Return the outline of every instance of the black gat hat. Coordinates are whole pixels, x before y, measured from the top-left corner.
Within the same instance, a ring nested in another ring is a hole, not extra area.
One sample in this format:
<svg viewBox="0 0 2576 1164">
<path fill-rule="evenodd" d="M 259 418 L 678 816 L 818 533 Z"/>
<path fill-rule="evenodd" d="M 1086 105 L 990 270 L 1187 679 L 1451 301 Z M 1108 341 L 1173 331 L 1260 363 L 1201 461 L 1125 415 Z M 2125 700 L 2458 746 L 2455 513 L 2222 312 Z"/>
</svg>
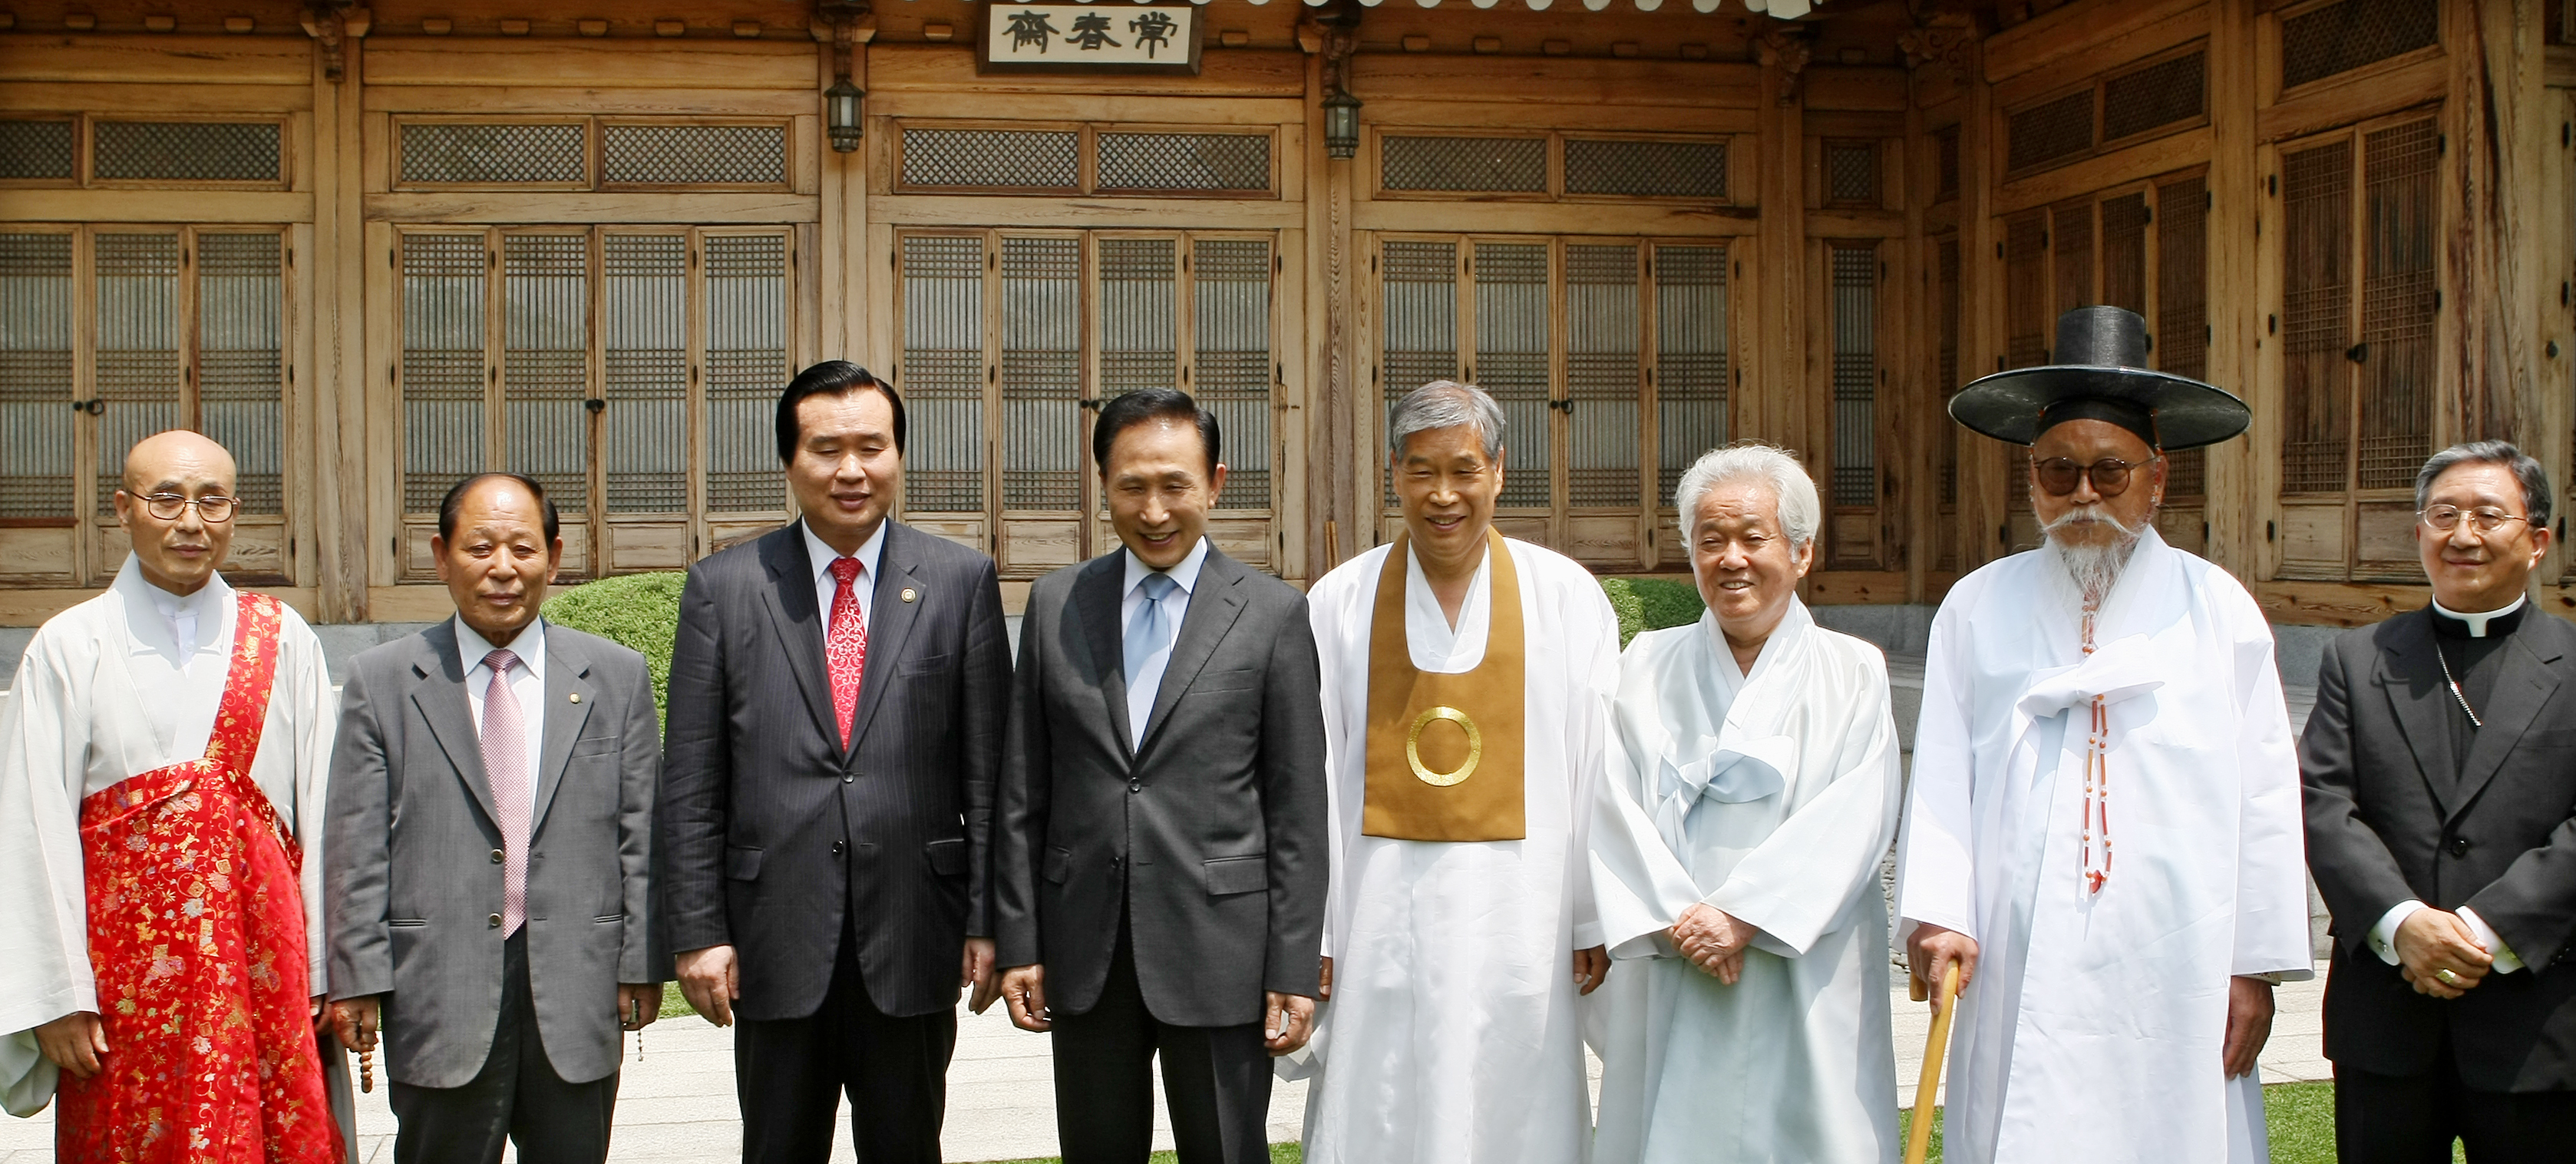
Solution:
<svg viewBox="0 0 2576 1164">
<path fill-rule="evenodd" d="M 2043 430 L 2074 418 L 2103 420 L 2131 430 L 2160 452 L 2220 443 L 2241 433 L 2250 425 L 2250 409 L 2239 397 L 2212 385 L 2146 367 L 2148 339 L 2145 321 L 2136 313 L 2112 306 L 2086 306 L 2066 311 L 2057 321 L 2055 364 L 2002 371 L 1972 381 L 1953 396 L 1947 408 L 1953 419 L 1984 435 L 2023 446 L 2032 445 Z"/>
</svg>

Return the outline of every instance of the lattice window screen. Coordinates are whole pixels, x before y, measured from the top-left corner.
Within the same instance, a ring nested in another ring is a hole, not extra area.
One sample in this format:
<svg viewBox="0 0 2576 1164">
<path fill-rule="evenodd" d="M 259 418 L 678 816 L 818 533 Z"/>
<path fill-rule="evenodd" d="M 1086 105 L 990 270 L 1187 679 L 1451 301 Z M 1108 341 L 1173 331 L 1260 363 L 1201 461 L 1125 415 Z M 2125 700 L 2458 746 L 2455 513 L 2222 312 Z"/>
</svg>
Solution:
<svg viewBox="0 0 2576 1164">
<path fill-rule="evenodd" d="M 281 126 L 279 122 L 134 122 L 101 120 L 92 122 L 94 176 L 103 180 L 276 183 L 283 180 Z"/>
<path fill-rule="evenodd" d="M 2084 155 L 2093 148 L 2093 91 L 2089 88 L 2010 115 L 2007 125 L 2007 169 L 2018 172 Z"/>
<path fill-rule="evenodd" d="M 1878 386 L 1875 344 L 1879 257 L 1875 246 L 1829 246 L 1834 342 L 1832 381 L 1834 412 L 1832 503 L 1837 506 L 1874 506 L 1878 496 L 1875 420 Z"/>
<path fill-rule="evenodd" d="M 982 511 L 985 507 L 984 394 L 985 260 L 983 239 L 969 236 L 906 235 L 901 242 L 904 343 L 901 370 L 909 423 L 905 484 L 907 509 L 924 511 Z"/>
<path fill-rule="evenodd" d="M 1096 136 L 1096 187 L 1102 191 L 1268 191 L 1271 187 L 1271 136 L 1264 134 L 1102 132 Z"/>
<path fill-rule="evenodd" d="M 1875 205 L 1880 202 L 1877 143 L 1869 141 L 1828 141 L 1822 146 L 1823 164 L 1826 180 L 1826 201 L 1837 204 Z"/>
<path fill-rule="evenodd" d="M 602 460 L 607 513 L 685 513 L 688 508 L 688 238 L 677 234 L 607 234 L 603 239 L 600 323 L 604 358 Z"/>
<path fill-rule="evenodd" d="M 2436 44 L 2439 36 L 2439 5 L 2437 0 L 2343 0 L 2284 19 L 2281 26 L 2281 75 L 2284 89 L 2305 84 Z"/>
<path fill-rule="evenodd" d="M 2202 177 L 2188 177 L 2156 188 L 2157 299 L 2155 360 L 2160 369 L 2197 379 L 2206 378 L 2208 356 L 2206 190 Z M 2205 449 L 2190 449 L 2167 453 L 2168 499 L 2205 497 Z"/>
<path fill-rule="evenodd" d="M 1000 387 L 1002 403 L 1002 505 L 1005 510 L 1079 511 L 1081 499 L 1080 253 L 1079 240 L 1068 237 L 1004 237 L 1000 248 Z"/>
<path fill-rule="evenodd" d="M 1728 198 L 1728 148 L 1725 142 L 1602 140 L 1571 138 L 1565 141 L 1565 186 L 1567 194 L 1723 199 Z"/>
<path fill-rule="evenodd" d="M 905 125 L 901 133 L 900 183 L 909 187 L 988 188 L 1075 191 L 1079 182 L 1079 134 L 1069 130 L 1013 130 L 945 129 Z"/>
<path fill-rule="evenodd" d="M 789 378 L 788 330 L 791 322 L 787 238 L 784 234 L 709 235 L 701 241 L 703 260 L 707 506 L 713 512 L 776 512 L 784 506 L 775 442 L 774 414 L 776 397 Z"/>
<path fill-rule="evenodd" d="M 1195 396 L 1219 419 L 1229 476 L 1218 505 L 1224 509 L 1266 509 L 1271 507 L 1273 480 L 1273 388 L 1277 380 L 1273 361 L 1271 304 L 1273 265 L 1270 242 L 1258 239 L 1198 239 L 1192 251 Z"/>
<path fill-rule="evenodd" d="M 1179 387 L 1178 238 L 1104 238 L 1098 242 L 1099 397 L 1104 400 L 1144 388 Z"/>
<path fill-rule="evenodd" d="M 74 514 L 73 425 L 69 407 L 73 385 L 73 236 L 68 233 L 0 233 L 0 518 L 61 518 Z"/>
<path fill-rule="evenodd" d="M 2363 136 L 2365 205 L 2359 401 L 2360 444 L 2356 486 L 2365 489 L 2409 487 L 2430 448 L 2434 377 L 2437 128 L 2429 118 L 2368 133 Z"/>
<path fill-rule="evenodd" d="M 1956 198 L 1961 189 L 1960 126 L 1952 125 L 1939 130 L 1935 136 L 1937 177 L 1936 200 Z"/>
<path fill-rule="evenodd" d="M 399 126 L 400 156 L 398 183 L 411 184 L 517 185 L 522 184 L 588 184 L 589 177 L 584 124 L 405 122 Z"/>
<path fill-rule="evenodd" d="M 433 514 L 453 481 L 486 468 L 486 234 L 474 233 L 409 233 L 401 239 L 402 343 L 399 377 L 404 419 L 404 511 Z"/>
<path fill-rule="evenodd" d="M 2103 138 L 2113 142 L 2160 127 L 2200 118 L 2206 111 L 2206 54 L 2195 52 L 2106 79 L 2103 95 Z"/>
<path fill-rule="evenodd" d="M 1961 246 L 1956 235 L 1941 237 L 1936 244 L 1936 264 L 1937 390 L 1944 405 L 1962 385 L 1960 349 L 1961 320 L 1960 311 Z M 1939 473 L 1938 498 L 1941 507 L 1955 507 L 1958 499 L 1957 424 L 1947 421 L 1946 413 L 1936 420 L 1939 434 L 1935 439 Z M 1937 569 L 1956 569 L 1955 553 L 1945 553 Z"/>
<path fill-rule="evenodd" d="M 1572 408 L 1568 415 L 1568 504 L 1576 506 L 1627 506 L 1637 504 L 1642 447 L 1640 354 L 1643 306 L 1638 248 L 1631 245 L 1569 245 L 1565 248 L 1566 344 L 1565 398 Z"/>
<path fill-rule="evenodd" d="M 2101 255 L 2101 303 L 2145 315 L 2147 308 L 2147 232 L 2150 216 L 2144 193 L 2133 193 L 2106 199 L 2100 205 Z"/>
<path fill-rule="evenodd" d="M 1496 399 L 1505 417 L 1506 477 L 1499 504 L 1508 507 L 1546 507 L 1551 501 L 1550 378 L 1550 258 L 1545 244 L 1475 242 L 1472 260 L 1476 383 Z"/>
<path fill-rule="evenodd" d="M 2285 411 L 2281 489 L 2287 494 L 2334 492 L 2347 488 L 2349 420 L 2343 351 L 2350 340 L 2353 146 L 2348 139 L 2283 154 L 2281 161 L 2281 191 L 2283 207 L 2283 305 L 2281 325 Z"/>
<path fill-rule="evenodd" d="M 1655 306 L 1658 478 L 1656 504 L 1672 505 L 1680 474 L 1702 453 L 1728 440 L 1727 410 L 1730 381 L 1728 332 L 1729 276 L 1727 249 L 1722 245 L 1655 246 L 1652 266 Z"/>
<path fill-rule="evenodd" d="M 1382 246 L 1382 309 L 1381 374 L 1384 405 L 1389 411 L 1403 396 L 1431 381 L 1459 378 L 1458 256 L 1456 243 L 1441 241 L 1386 241 Z M 1390 484 L 1389 503 L 1395 501 Z"/>
<path fill-rule="evenodd" d="M 2047 259 L 2048 210 L 2036 208 L 2005 219 L 2006 366 L 2016 368 L 2045 364 L 2053 337 L 2053 320 L 2049 311 L 2050 270 Z M 2030 508 L 2026 469 L 2027 453 L 2018 449 L 2012 453 L 2013 469 L 2007 478 L 2006 499 L 2008 512 L 2028 512 Z"/>
<path fill-rule="evenodd" d="M 30 120 L 0 119 L 0 181 L 71 181 L 76 175 L 75 126 L 70 119 L 48 119 Z"/>
<path fill-rule="evenodd" d="M 144 436 L 184 425 L 180 303 L 181 246 L 176 233 L 101 233 L 94 236 L 96 397 L 106 403 L 96 425 L 98 513 L 113 514 L 112 493 L 119 487 L 125 454 Z"/>
<path fill-rule="evenodd" d="M 2080 198 L 2053 205 L 2049 211 L 2050 233 L 2048 243 L 2052 261 L 2053 299 L 2049 313 L 2048 342 L 2054 343 L 2054 319 L 2069 309 L 2099 302 L 2093 290 L 2094 256 L 2094 206 L 2090 198 Z M 2053 361 L 2056 354 L 2052 351 L 2047 356 Z"/>
<path fill-rule="evenodd" d="M 506 234 L 501 251 L 502 305 L 501 382 L 504 406 L 505 468 L 537 479 L 560 510 L 577 515 L 588 511 L 588 429 L 584 403 L 587 392 L 590 289 L 588 237 L 580 234 Z"/>
<path fill-rule="evenodd" d="M 201 430 L 233 454 L 237 469 L 236 491 L 249 513 L 274 515 L 283 512 L 282 470 L 285 458 L 282 392 L 283 237 L 275 233 L 201 233 L 196 236 L 197 396 Z"/>
<path fill-rule="evenodd" d="M 1440 137 L 1387 135 L 1381 139 L 1381 178 L 1383 188 L 1392 191 L 1543 193 L 1547 190 L 1547 138 Z"/>
<path fill-rule="evenodd" d="M 780 124 L 727 125 L 607 123 L 601 127 L 603 184 L 610 185 L 746 185 L 779 186 L 786 184 L 787 128 Z"/>
</svg>

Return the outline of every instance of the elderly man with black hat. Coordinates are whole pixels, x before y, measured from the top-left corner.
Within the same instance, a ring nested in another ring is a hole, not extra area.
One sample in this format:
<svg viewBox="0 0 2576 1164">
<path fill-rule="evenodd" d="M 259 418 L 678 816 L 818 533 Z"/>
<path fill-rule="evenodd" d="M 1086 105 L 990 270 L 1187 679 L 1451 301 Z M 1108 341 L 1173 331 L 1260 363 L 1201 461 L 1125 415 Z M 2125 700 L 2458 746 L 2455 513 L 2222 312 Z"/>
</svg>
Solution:
<svg viewBox="0 0 2576 1164">
<path fill-rule="evenodd" d="M 1932 626 L 1897 888 L 1912 972 L 1934 984 L 1955 961 L 1964 982 L 1949 1069 L 1947 1158 L 1964 1161 L 2260 1161 L 2268 1159 L 2255 1059 L 2270 1031 L 2273 983 L 2310 977 L 2298 771 L 2267 622 L 2244 588 L 2215 565 L 2163 543 L 2152 526 L 2165 481 L 2164 452 L 2229 440 L 2249 424 L 2245 404 L 2219 388 L 2145 369 L 2145 322 L 2119 308 L 2086 307 L 2059 319 L 2055 364 L 1985 376 L 1954 396 L 1951 415 L 1979 433 L 2030 447 L 2029 492 L 2046 544 L 1982 567 L 1950 590 Z"/>
</svg>

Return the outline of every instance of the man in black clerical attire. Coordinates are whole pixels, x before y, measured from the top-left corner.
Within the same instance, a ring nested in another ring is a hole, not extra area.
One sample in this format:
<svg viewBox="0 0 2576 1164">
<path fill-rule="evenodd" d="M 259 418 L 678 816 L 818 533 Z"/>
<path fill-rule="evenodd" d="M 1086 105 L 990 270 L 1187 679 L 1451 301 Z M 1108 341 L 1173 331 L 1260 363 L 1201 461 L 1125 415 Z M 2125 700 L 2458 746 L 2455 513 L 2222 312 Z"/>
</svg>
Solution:
<svg viewBox="0 0 2576 1164">
<path fill-rule="evenodd" d="M 2576 628 L 2527 599 L 2529 576 L 2551 548 L 2551 490 L 2540 465 L 2508 443 L 2489 440 L 2455 446 L 2432 456 L 2418 475 L 2416 541 L 2433 593 L 2432 607 L 2340 635 L 2326 652 L 2301 750 L 2310 869 L 2333 915 L 2335 942 L 2325 1005 L 2325 1055 L 2335 1063 L 2338 1153 L 2345 1162 L 2404 1164 L 2446 1162 L 2459 1139 L 2471 1164 L 2560 1158 L 2576 1140 L 2576 967 L 2565 960 L 2576 917 Z"/>
</svg>

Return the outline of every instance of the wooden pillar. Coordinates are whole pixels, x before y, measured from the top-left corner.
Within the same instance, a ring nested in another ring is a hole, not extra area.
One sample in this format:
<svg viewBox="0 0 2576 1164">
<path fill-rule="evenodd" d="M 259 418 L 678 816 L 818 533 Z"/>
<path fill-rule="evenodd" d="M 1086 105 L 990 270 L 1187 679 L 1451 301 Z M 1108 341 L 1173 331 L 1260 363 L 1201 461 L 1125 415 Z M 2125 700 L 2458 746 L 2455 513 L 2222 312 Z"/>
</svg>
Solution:
<svg viewBox="0 0 2576 1164">
<path fill-rule="evenodd" d="M 2208 53 L 2209 105 L 2212 140 L 2207 219 L 2207 318 L 2211 333 L 2207 367 L 2208 381 L 2246 398 L 2256 419 L 2248 435 L 2210 448 L 2206 454 L 2204 514 L 2210 529 L 2206 556 L 2248 583 L 2268 575 L 2262 550 L 2266 523 L 2274 515 L 2278 491 L 2279 402 L 2277 382 L 2258 375 L 2257 351 L 2266 331 L 2256 275 L 2263 246 L 2278 244 L 2264 237 L 2263 213 L 2275 204 L 2264 197 L 2257 149 L 2257 48 L 2255 0 L 2214 0 Z"/>
<path fill-rule="evenodd" d="M 874 349 L 870 322 L 879 306 L 868 296 L 868 159 L 875 150 L 864 139 L 859 149 L 844 154 L 831 149 L 827 139 L 818 151 L 820 238 L 818 359 L 845 358 L 886 375 L 894 354 Z M 874 17 L 832 9 L 829 20 L 817 20 L 811 28 L 819 46 L 816 108 L 821 110 L 822 95 L 845 69 L 854 85 L 866 89 L 866 52 L 874 34 Z"/>
<path fill-rule="evenodd" d="M 1351 221 L 1357 160 L 1329 158 L 1321 103 L 1337 82 L 1347 85 L 1349 58 L 1356 48 L 1355 11 L 1324 21 L 1311 16 L 1298 25 L 1299 43 L 1306 50 L 1304 148 L 1299 160 L 1306 170 L 1304 318 L 1290 321 L 1306 349 L 1309 384 L 1305 385 L 1302 436 L 1307 443 L 1305 466 L 1305 578 L 1318 578 L 1349 557 L 1374 545 L 1376 471 L 1371 457 L 1377 425 L 1367 419 L 1376 402 L 1370 387 L 1360 376 L 1360 301 L 1363 295 Z"/>
<path fill-rule="evenodd" d="M 2001 177 L 2001 139 L 1991 85 L 1985 77 L 1983 38 L 1974 38 L 1964 46 L 1967 105 L 1960 131 L 1961 338 L 1960 377 L 1965 382 L 1995 371 L 2006 350 L 2005 288 L 2001 228 L 1994 216 L 1995 191 Z M 2008 448 L 1997 441 L 1963 430 L 1958 445 L 1959 570 L 1962 575 L 2006 553 L 2007 490 L 2025 487 L 2022 482 L 2008 479 Z"/>
<path fill-rule="evenodd" d="M 2541 422 L 2538 375 L 2542 318 L 2534 313 L 2543 258 L 2518 240 L 2538 238 L 2544 112 L 2541 108 L 2543 56 L 2540 0 L 2462 0 L 2445 6 L 2444 38 L 2452 73 L 2444 123 L 2455 162 L 2445 173 L 2446 233 L 2441 258 L 2454 338 L 2445 377 L 2455 391 L 2445 395 L 2449 423 L 2436 422 L 2435 441 L 2539 435 Z"/>
<path fill-rule="evenodd" d="M 1793 450 L 1803 458 L 1811 475 L 1824 480 L 1830 476 L 1830 455 L 1810 442 L 1803 407 L 1808 374 L 1807 343 L 1807 246 L 1805 223 L 1803 100 L 1799 80 L 1810 53 L 1807 39 L 1776 28 L 1755 41 L 1762 67 L 1757 114 L 1760 213 L 1756 259 L 1759 267 L 1739 286 L 1751 291 L 1756 322 L 1750 376 L 1737 395 L 1735 432 Z"/>
<path fill-rule="evenodd" d="M 393 420 L 368 416 L 364 340 L 366 270 L 362 170 L 363 18 L 337 14 L 319 17 L 310 30 L 314 38 L 312 146 L 314 153 L 314 222 L 307 285 L 313 289 L 306 332 L 311 340 L 310 383 L 300 388 L 313 413 L 310 473 L 317 618 L 319 622 L 362 622 L 370 618 L 368 580 L 369 514 L 366 463 L 369 427 Z"/>
</svg>

